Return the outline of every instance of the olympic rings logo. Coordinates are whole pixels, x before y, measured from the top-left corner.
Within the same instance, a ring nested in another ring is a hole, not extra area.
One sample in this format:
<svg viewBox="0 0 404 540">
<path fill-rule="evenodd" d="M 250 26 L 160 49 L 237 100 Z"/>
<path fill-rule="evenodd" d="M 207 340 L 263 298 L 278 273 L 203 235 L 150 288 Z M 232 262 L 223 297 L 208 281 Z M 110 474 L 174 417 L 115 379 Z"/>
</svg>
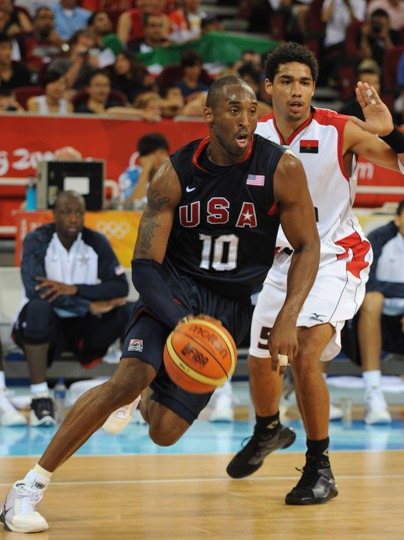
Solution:
<svg viewBox="0 0 404 540">
<path fill-rule="evenodd" d="M 110 239 L 115 238 L 113 239 L 121 240 L 125 238 L 130 232 L 131 228 L 129 223 L 124 221 L 121 222 L 100 220 L 96 222 L 95 226 L 96 230 L 104 234 Z"/>
</svg>

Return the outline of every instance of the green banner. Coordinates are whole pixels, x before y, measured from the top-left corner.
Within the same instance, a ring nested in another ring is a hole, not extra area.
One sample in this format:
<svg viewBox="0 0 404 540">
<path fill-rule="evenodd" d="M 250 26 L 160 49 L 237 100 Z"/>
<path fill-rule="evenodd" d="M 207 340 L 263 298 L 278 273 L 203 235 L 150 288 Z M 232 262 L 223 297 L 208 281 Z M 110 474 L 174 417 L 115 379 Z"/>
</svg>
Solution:
<svg viewBox="0 0 404 540">
<path fill-rule="evenodd" d="M 202 56 L 204 64 L 218 62 L 227 66 L 233 65 L 236 61 L 240 59 L 242 52 L 247 49 L 252 49 L 260 54 L 264 54 L 272 50 L 279 42 L 274 40 L 238 35 L 226 32 L 210 32 L 200 39 L 182 44 L 173 44 L 166 47 L 159 47 L 153 51 L 145 53 L 137 53 L 137 57 L 145 66 L 158 65 L 165 66 L 171 64 L 179 64 L 181 52 L 185 49 L 192 48 L 198 50 Z"/>
</svg>

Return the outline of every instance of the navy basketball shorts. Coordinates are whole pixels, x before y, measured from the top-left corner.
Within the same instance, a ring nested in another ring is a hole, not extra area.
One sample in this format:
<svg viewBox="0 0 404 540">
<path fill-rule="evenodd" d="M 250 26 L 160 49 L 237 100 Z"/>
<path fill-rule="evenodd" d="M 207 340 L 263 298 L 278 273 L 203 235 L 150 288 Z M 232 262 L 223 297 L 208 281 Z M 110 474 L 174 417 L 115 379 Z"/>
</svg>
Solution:
<svg viewBox="0 0 404 540">
<path fill-rule="evenodd" d="M 151 365 L 155 368 L 157 374 L 151 385 L 153 392 L 152 399 L 162 404 L 191 425 L 202 410 L 208 403 L 212 393 L 204 394 L 195 394 L 183 390 L 171 381 L 164 368 L 163 359 L 163 352 L 166 339 L 171 331 L 169 327 L 146 311 L 140 299 L 135 315 L 133 324 L 128 328 L 123 347 L 122 358 L 138 358 Z M 235 340 L 236 344 L 240 343 L 248 331 L 251 317 L 251 300 L 241 300 L 221 296 L 189 280 L 187 307 L 190 313 L 196 315 L 203 313 L 219 319 L 230 332 Z"/>
</svg>

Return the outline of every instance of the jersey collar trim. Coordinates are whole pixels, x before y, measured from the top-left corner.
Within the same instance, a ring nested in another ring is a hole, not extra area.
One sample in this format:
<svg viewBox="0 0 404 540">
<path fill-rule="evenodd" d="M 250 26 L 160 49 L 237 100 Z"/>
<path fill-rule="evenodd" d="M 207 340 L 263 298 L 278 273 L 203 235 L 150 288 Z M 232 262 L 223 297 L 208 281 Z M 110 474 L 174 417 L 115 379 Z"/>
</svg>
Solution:
<svg viewBox="0 0 404 540">
<path fill-rule="evenodd" d="M 201 154 L 210 142 L 210 138 L 211 137 L 207 136 L 199 142 L 198 146 L 193 156 L 192 161 L 194 166 L 208 174 L 208 171 L 201 166 L 198 161 Z M 243 162 L 248 160 L 251 154 L 253 147 L 254 139 L 254 135 L 253 135 L 250 142 L 248 149 L 243 158 L 239 163 L 243 163 Z"/>
<path fill-rule="evenodd" d="M 290 136 L 286 141 L 284 140 L 282 135 L 278 129 L 277 127 L 275 117 L 274 120 L 274 125 L 276 132 L 277 132 L 280 139 L 282 145 L 285 145 L 290 146 L 293 141 L 299 133 L 300 133 L 310 124 L 313 119 L 314 112 L 314 108 L 312 106 L 311 108 L 311 112 L 309 118 L 293 132 Z"/>
</svg>

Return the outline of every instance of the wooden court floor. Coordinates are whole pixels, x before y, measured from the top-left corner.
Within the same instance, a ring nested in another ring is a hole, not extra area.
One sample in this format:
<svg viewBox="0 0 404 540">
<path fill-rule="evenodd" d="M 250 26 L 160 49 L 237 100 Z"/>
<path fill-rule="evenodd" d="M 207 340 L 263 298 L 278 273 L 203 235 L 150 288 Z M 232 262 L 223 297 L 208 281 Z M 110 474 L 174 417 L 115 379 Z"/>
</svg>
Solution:
<svg viewBox="0 0 404 540">
<path fill-rule="evenodd" d="M 284 496 L 296 483 L 301 474 L 294 468 L 304 465 L 302 452 L 276 453 L 269 458 L 258 472 L 248 479 L 232 480 L 225 474 L 225 468 L 231 456 L 226 454 L 90 456 L 75 456 L 56 473 L 40 507 L 50 526 L 48 532 L 26 535 L 1 531 L 0 539 L 13 540 L 32 538 L 36 540 L 217 540 L 255 540 L 259 539 L 280 540 L 402 540 L 404 536 L 404 450 L 368 451 L 340 451 L 332 454 L 332 463 L 340 494 L 337 498 L 324 505 L 304 507 L 288 506 L 284 504 Z M 23 476 L 36 460 L 31 457 L 1 457 L 0 462 L 0 496 L 2 501 L 12 483 Z"/>
</svg>

